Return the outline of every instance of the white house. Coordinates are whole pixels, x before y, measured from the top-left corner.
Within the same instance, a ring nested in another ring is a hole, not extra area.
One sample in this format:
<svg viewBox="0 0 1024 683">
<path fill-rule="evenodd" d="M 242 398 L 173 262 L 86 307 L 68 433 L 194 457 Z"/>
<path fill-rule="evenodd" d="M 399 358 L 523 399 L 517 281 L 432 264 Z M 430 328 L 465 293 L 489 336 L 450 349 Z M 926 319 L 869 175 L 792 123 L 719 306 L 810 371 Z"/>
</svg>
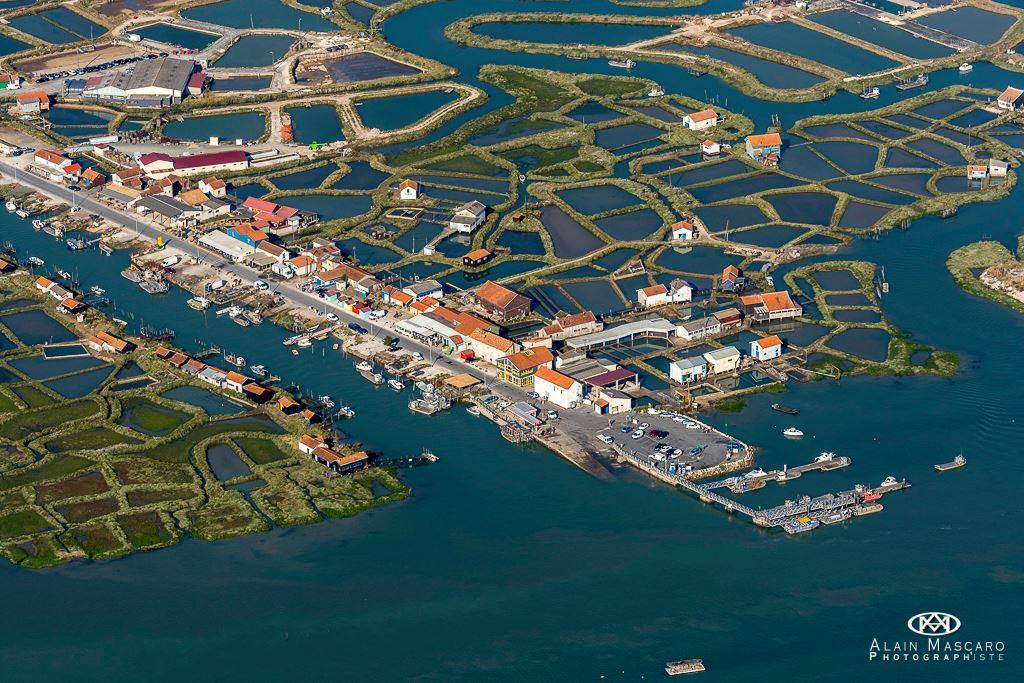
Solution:
<svg viewBox="0 0 1024 683">
<path fill-rule="evenodd" d="M 486 217 L 486 206 L 480 202 L 474 200 L 463 205 L 457 208 L 449 222 L 449 227 L 454 231 L 466 234 L 470 234 L 482 225 Z"/>
<path fill-rule="evenodd" d="M 399 185 L 399 198 L 403 201 L 410 201 L 418 199 L 420 194 L 420 186 L 418 182 L 409 179 L 405 179 Z"/>
<path fill-rule="evenodd" d="M 708 316 L 692 320 L 686 321 L 678 325 L 676 331 L 678 336 L 688 341 L 698 340 L 721 333 L 722 329 L 721 323 L 715 316 Z"/>
<path fill-rule="evenodd" d="M 540 366 L 535 371 L 533 377 L 534 391 L 539 394 L 542 399 L 546 399 L 564 408 L 569 408 L 581 401 L 583 396 L 583 385 L 573 378 L 545 366 Z"/>
<path fill-rule="evenodd" d="M 750 342 L 750 355 L 758 361 L 766 361 L 781 356 L 783 343 L 781 339 L 776 335 L 771 335 Z"/>
<path fill-rule="evenodd" d="M 701 152 L 704 157 L 717 157 L 721 152 L 721 145 L 716 141 L 708 139 L 701 142 Z"/>
<path fill-rule="evenodd" d="M 636 290 L 638 304 L 643 307 L 648 308 L 663 305 L 670 302 L 668 288 L 662 284 L 659 284 L 642 288 Z"/>
<path fill-rule="evenodd" d="M 671 239 L 674 240 L 690 240 L 694 238 L 695 234 L 695 229 L 692 223 L 688 221 L 682 220 L 672 224 Z"/>
<path fill-rule="evenodd" d="M 722 348 L 713 350 L 703 354 L 703 358 L 707 361 L 710 374 L 719 374 L 734 371 L 739 365 L 741 354 L 735 347 L 729 346 Z"/>
<path fill-rule="evenodd" d="M 713 127 L 718 124 L 718 114 L 712 109 L 705 109 L 685 115 L 683 119 L 683 124 L 687 129 L 696 130 L 701 130 Z"/>
<path fill-rule="evenodd" d="M 697 381 L 704 378 L 707 375 L 708 365 L 704 358 L 698 357 L 685 358 L 671 363 L 669 367 L 670 371 L 669 375 L 672 380 L 682 384 Z"/>
<path fill-rule="evenodd" d="M 226 196 L 226 183 L 215 177 L 211 177 L 199 181 L 198 188 L 204 193 L 211 197 L 222 198 Z"/>
<path fill-rule="evenodd" d="M 678 303 L 688 302 L 692 300 L 692 294 L 693 288 L 691 284 L 681 278 L 676 278 L 670 284 L 668 291 L 669 302 Z"/>
<path fill-rule="evenodd" d="M 997 97 L 997 104 L 998 108 L 1012 111 L 1018 107 L 1018 103 L 1024 95 L 1024 90 L 1009 86 Z"/>
<path fill-rule="evenodd" d="M 1007 176 L 1008 164 L 1006 161 L 995 159 L 994 158 L 989 160 L 988 169 L 988 173 L 990 177 L 1003 177 Z"/>
<path fill-rule="evenodd" d="M 436 280 L 430 279 L 419 281 L 402 288 L 402 292 L 410 296 L 415 300 L 431 297 L 438 299 L 443 298 L 443 287 L 441 283 Z"/>
</svg>

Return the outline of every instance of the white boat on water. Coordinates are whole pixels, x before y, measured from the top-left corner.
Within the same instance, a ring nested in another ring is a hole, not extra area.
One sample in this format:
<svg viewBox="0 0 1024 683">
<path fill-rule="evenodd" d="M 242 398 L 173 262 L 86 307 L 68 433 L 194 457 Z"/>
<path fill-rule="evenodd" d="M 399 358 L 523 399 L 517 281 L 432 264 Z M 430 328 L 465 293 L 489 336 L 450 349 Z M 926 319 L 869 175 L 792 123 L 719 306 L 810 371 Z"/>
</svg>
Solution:
<svg viewBox="0 0 1024 683">
<path fill-rule="evenodd" d="M 804 436 L 804 434 L 801 430 L 794 427 L 789 427 L 783 430 L 783 435 L 787 437 L 794 438 L 799 438 Z"/>
<path fill-rule="evenodd" d="M 472 405 L 467 408 L 468 413 L 475 416 L 479 416 L 481 413 L 480 409 L 476 405 Z"/>
<path fill-rule="evenodd" d="M 831 461 L 837 457 L 837 454 L 833 452 L 823 452 L 815 458 L 814 462 L 818 463 Z"/>
<path fill-rule="evenodd" d="M 250 371 L 255 375 L 260 377 L 264 377 L 268 375 L 266 368 L 260 364 L 250 365 Z"/>
<path fill-rule="evenodd" d="M 323 406 L 327 408 L 331 408 L 335 406 L 335 402 L 330 396 L 326 395 L 322 395 L 318 397 L 318 402 Z"/>
<path fill-rule="evenodd" d="M 250 321 L 245 317 L 241 316 L 231 317 L 232 322 L 244 328 L 251 325 Z"/>
<path fill-rule="evenodd" d="M 102 287 L 98 286 L 92 286 L 89 290 L 90 293 L 96 296 L 101 296 L 105 295 L 105 291 Z"/>
<path fill-rule="evenodd" d="M 968 62 L 964 62 L 959 65 L 958 69 L 960 73 L 970 73 L 973 69 L 973 65 Z"/>
<path fill-rule="evenodd" d="M 219 309 L 215 312 L 218 317 L 224 315 L 230 315 L 233 317 L 238 314 L 233 311 L 240 311 L 237 306 L 233 305 L 223 308 Z"/>
<path fill-rule="evenodd" d="M 376 385 L 382 385 L 385 381 L 383 375 L 379 373 L 375 373 L 366 377 L 372 383 Z"/>
<path fill-rule="evenodd" d="M 368 372 L 372 371 L 373 367 L 368 361 L 362 361 L 355 365 L 356 370 Z"/>
<path fill-rule="evenodd" d="M 57 269 L 56 274 L 60 277 L 66 280 L 70 280 L 71 276 L 69 272 L 65 270 L 61 269 Z"/>
<path fill-rule="evenodd" d="M 8 212 L 13 212 L 17 210 L 17 204 L 13 200 L 9 200 L 5 202 L 5 207 Z"/>
<path fill-rule="evenodd" d="M 338 415 L 345 418 L 351 418 L 355 416 L 355 411 L 349 406 L 344 406 L 338 411 Z"/>
<path fill-rule="evenodd" d="M 33 227 L 37 230 L 41 230 L 44 227 L 45 223 L 40 219 L 34 219 L 32 222 Z"/>
<path fill-rule="evenodd" d="M 608 62 L 609 66 L 618 68 L 631 69 L 636 65 L 635 61 L 629 58 L 624 59 L 613 59 Z"/>
<path fill-rule="evenodd" d="M 312 340 L 308 337 L 304 337 L 295 342 L 295 346 L 302 348 L 308 348 L 312 346 Z"/>
<path fill-rule="evenodd" d="M 211 306 L 211 301 L 204 297 L 193 297 L 186 302 L 189 307 L 201 311 L 206 310 Z"/>
<path fill-rule="evenodd" d="M 388 385 L 393 389 L 397 391 L 401 391 L 405 388 L 405 384 L 399 380 L 392 378 L 387 381 Z"/>
<path fill-rule="evenodd" d="M 224 357 L 227 362 L 232 364 L 238 367 L 243 367 L 246 365 L 246 361 L 244 357 L 240 356 L 235 356 L 231 354 L 226 354 Z"/>
<path fill-rule="evenodd" d="M 39 257 L 33 256 L 27 257 L 26 263 L 31 266 L 36 267 L 40 267 L 45 265 L 45 261 Z"/>
<path fill-rule="evenodd" d="M 29 213 L 26 211 L 22 209 L 18 209 L 14 212 L 19 218 L 26 219 L 29 217 Z"/>
</svg>

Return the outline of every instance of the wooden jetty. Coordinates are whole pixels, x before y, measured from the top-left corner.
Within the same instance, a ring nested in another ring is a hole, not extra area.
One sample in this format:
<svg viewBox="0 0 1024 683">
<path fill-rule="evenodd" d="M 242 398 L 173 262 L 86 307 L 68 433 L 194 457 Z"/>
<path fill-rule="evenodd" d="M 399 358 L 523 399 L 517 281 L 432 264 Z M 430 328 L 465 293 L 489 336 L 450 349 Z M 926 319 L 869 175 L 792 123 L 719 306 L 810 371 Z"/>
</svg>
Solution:
<svg viewBox="0 0 1024 683">
<path fill-rule="evenodd" d="M 800 477 L 805 473 L 815 471 L 829 471 L 846 467 L 852 463 L 851 458 L 844 456 L 823 460 L 818 460 L 802 465 L 785 468 L 780 470 L 776 469 L 757 475 L 743 475 L 710 482 L 703 484 L 706 489 L 731 488 L 741 481 L 754 482 L 762 482 L 777 481 L 782 482 Z"/>
</svg>

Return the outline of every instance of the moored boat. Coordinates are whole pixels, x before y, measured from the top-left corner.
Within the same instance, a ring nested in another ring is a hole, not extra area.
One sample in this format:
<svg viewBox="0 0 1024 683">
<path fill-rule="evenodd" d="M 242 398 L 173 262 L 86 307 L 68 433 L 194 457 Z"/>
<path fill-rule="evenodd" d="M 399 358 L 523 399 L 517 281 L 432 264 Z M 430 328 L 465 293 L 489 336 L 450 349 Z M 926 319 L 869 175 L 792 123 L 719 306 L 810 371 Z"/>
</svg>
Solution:
<svg viewBox="0 0 1024 683">
<path fill-rule="evenodd" d="M 387 384 L 393 389 L 397 391 L 401 391 L 405 388 L 405 384 L 400 381 L 396 379 L 392 378 L 387 381 Z"/>
<path fill-rule="evenodd" d="M 770 405 L 772 409 L 778 412 L 789 415 L 797 415 L 799 411 L 795 408 L 790 407 L 779 403 L 774 403 Z"/>
<path fill-rule="evenodd" d="M 793 427 L 789 427 L 783 430 L 783 435 L 787 437 L 794 438 L 799 438 L 804 436 L 804 433 L 800 429 Z"/>
<path fill-rule="evenodd" d="M 187 300 L 186 304 L 195 310 L 206 310 L 211 306 L 211 301 L 204 297 L 200 297 L 196 296 Z"/>
<path fill-rule="evenodd" d="M 370 363 L 364 360 L 357 363 L 355 367 L 358 371 L 367 372 L 372 371 L 373 367 Z"/>
<path fill-rule="evenodd" d="M 959 65 L 958 69 L 960 73 L 968 73 L 973 71 L 973 65 L 968 62 L 964 62 Z"/>
<path fill-rule="evenodd" d="M 665 666 L 666 673 L 671 676 L 683 674 L 698 673 L 706 670 L 701 659 L 687 659 L 671 662 L 667 662 Z"/>
<path fill-rule="evenodd" d="M 618 68 L 631 69 L 636 65 L 635 61 L 629 58 L 624 59 L 613 59 L 608 62 L 609 66 Z"/>
<path fill-rule="evenodd" d="M 467 408 L 468 413 L 475 416 L 479 416 L 481 413 L 480 409 L 476 405 L 472 405 Z"/>
<path fill-rule="evenodd" d="M 934 466 L 937 471 L 942 472 L 958 468 L 965 466 L 967 462 L 965 457 L 961 452 L 951 461 L 946 463 L 938 464 Z"/>
<path fill-rule="evenodd" d="M 349 406 L 343 406 L 338 412 L 339 417 L 350 418 L 354 417 L 356 413 L 354 409 Z"/>
<path fill-rule="evenodd" d="M 838 523 L 850 519 L 853 513 L 848 507 L 843 509 L 834 511 L 821 518 L 821 522 L 827 525 Z"/>
<path fill-rule="evenodd" d="M 819 521 L 806 516 L 803 516 L 783 523 L 783 527 L 787 534 L 794 535 L 810 531 L 821 525 Z"/>
<path fill-rule="evenodd" d="M 250 366 L 250 371 L 255 375 L 259 377 L 265 377 L 268 373 L 264 365 L 259 364 L 255 364 Z"/>
<path fill-rule="evenodd" d="M 877 99 L 880 95 L 880 89 L 877 87 L 869 87 L 864 89 L 860 95 L 861 98 L 866 99 Z"/>
<path fill-rule="evenodd" d="M 861 516 L 878 512 L 883 510 L 883 505 L 879 503 L 866 503 L 852 507 L 852 516 Z"/>
</svg>

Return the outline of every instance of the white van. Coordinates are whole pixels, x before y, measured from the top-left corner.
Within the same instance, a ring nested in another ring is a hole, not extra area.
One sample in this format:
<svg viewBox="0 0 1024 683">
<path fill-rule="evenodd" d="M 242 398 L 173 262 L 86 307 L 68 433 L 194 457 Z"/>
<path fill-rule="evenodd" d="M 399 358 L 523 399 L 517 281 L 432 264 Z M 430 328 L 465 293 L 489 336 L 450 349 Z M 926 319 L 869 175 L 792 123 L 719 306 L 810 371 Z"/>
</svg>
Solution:
<svg viewBox="0 0 1024 683">
<path fill-rule="evenodd" d="M 181 256 L 174 255 L 166 258 L 161 261 L 161 267 L 165 268 L 169 268 L 174 266 L 181 262 Z"/>
</svg>

